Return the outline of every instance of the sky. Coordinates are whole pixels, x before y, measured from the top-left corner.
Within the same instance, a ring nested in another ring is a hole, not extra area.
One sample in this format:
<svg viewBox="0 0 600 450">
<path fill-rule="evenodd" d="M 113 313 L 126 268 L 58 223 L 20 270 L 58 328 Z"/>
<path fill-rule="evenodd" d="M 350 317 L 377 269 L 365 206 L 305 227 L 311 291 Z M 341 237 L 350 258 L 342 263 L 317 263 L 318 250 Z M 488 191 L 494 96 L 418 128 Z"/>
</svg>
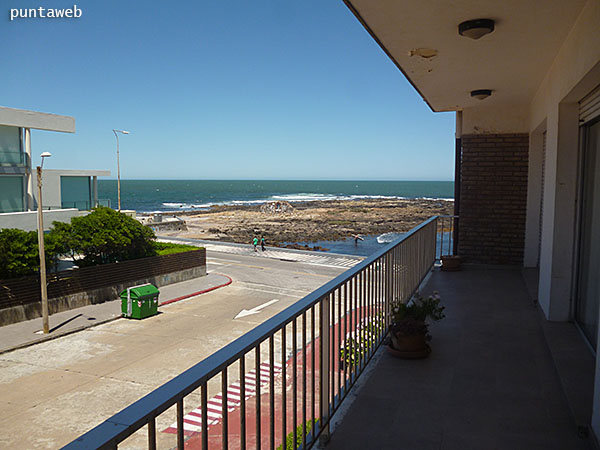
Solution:
<svg viewBox="0 0 600 450">
<path fill-rule="evenodd" d="M 120 139 L 121 179 L 339 179 L 362 180 L 453 180 L 455 113 L 433 113 L 341 0 L 265 1 L 202 0 L 170 2 L 77 0 L 82 17 L 69 19 L 31 18 L 10 19 L 10 8 L 69 8 L 73 4 L 64 0 L 5 0 L 0 3 L 0 41 L 2 45 L 1 105 L 76 117 L 76 134 L 32 131 L 33 163 L 39 164 L 39 154 L 49 150 L 53 156 L 43 166 L 55 169 L 108 169 L 116 179 L 117 169 L 115 128 L 131 131 Z"/>
</svg>

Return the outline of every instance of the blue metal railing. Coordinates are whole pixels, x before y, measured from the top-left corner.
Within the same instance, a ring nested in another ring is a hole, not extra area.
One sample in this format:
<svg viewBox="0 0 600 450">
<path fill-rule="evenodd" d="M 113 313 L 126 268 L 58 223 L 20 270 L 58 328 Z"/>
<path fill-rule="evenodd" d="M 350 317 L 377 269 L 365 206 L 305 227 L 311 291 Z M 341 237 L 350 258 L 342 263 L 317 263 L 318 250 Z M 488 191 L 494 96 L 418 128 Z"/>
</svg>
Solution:
<svg viewBox="0 0 600 450">
<path fill-rule="evenodd" d="M 215 424 L 215 412 L 208 410 L 209 389 L 220 380 L 220 448 L 229 448 L 230 423 L 240 441 L 236 446 L 245 450 L 248 442 L 254 442 L 257 448 L 276 448 L 281 444 L 286 448 L 286 435 L 293 435 L 293 443 L 297 442 L 298 432 L 303 438 L 300 448 L 312 448 L 320 436 L 328 436 L 330 420 L 386 335 L 391 302 L 397 300 L 408 301 L 434 264 L 436 257 L 436 237 L 438 233 L 438 217 L 432 217 L 382 249 L 176 377 L 105 421 L 67 445 L 66 449 L 116 448 L 125 438 L 147 440 L 148 449 L 157 448 L 156 418 L 171 407 L 176 406 L 177 447 L 183 450 L 186 438 L 195 441 L 203 449 L 208 449 L 208 427 Z M 190 434 L 184 423 L 184 398 L 199 389 L 201 397 L 200 416 L 196 415 L 196 431 Z M 237 378 L 238 399 L 228 399 L 228 379 Z M 252 368 L 256 382 L 254 387 L 246 386 L 246 367 Z M 282 363 L 279 385 L 275 383 L 276 358 Z M 268 376 L 261 377 L 261 361 L 269 362 Z M 135 433 L 147 425 L 147 437 Z M 261 401 L 261 394 L 269 397 Z M 291 354 L 286 341 L 291 343 Z"/>
</svg>

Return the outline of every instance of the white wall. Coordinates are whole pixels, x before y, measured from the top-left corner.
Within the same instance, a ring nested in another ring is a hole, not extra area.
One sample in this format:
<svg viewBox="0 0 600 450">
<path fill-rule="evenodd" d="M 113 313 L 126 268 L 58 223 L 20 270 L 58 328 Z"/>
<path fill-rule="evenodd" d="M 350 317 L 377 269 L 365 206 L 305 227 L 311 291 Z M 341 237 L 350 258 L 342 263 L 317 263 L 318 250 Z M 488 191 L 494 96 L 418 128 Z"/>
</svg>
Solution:
<svg viewBox="0 0 600 450">
<path fill-rule="evenodd" d="M 540 210 L 540 205 L 542 197 L 541 193 L 543 149 L 543 134 L 546 129 L 545 121 L 530 135 L 529 148 L 528 173 L 528 183 L 527 210 L 524 255 L 524 267 L 536 267 L 538 263 L 539 250 Z"/>
<path fill-rule="evenodd" d="M 42 170 L 42 201 L 44 207 L 61 208 L 62 203 L 61 200 L 61 176 L 60 172 L 46 170 Z M 37 196 L 37 185 L 36 183 L 35 197 L 37 206 Z"/>
<path fill-rule="evenodd" d="M 577 114 L 577 102 L 600 83 L 600 1 L 590 0 L 585 6 L 540 86 L 529 108 L 529 130 L 533 136 L 543 122 L 547 131 L 545 170 L 544 210 L 539 289 L 539 301 L 548 320 L 570 320 L 571 281 L 573 266 L 573 248 L 575 236 L 575 214 L 579 125 Z M 539 206 L 532 201 L 528 205 L 527 220 L 533 224 L 539 212 Z M 531 180 L 529 195 L 535 196 L 535 180 Z M 526 248 L 534 246 L 533 237 L 529 233 Z"/>
<path fill-rule="evenodd" d="M 15 228 L 27 231 L 33 231 L 37 230 L 37 211 L 27 211 L 29 212 L 6 213 L 0 213 L 0 229 L 5 228 Z M 51 228 L 53 221 L 68 222 L 73 218 L 81 215 L 77 209 L 65 209 L 61 210 L 49 210 L 43 212 L 44 230 L 48 230 Z"/>
<path fill-rule="evenodd" d="M 539 302 L 548 320 L 566 321 L 571 319 L 571 298 L 575 235 L 579 142 L 578 102 L 594 88 L 600 84 L 600 0 L 589 0 L 586 4 L 535 95 L 529 109 L 529 130 L 533 137 L 543 123 L 547 131 L 545 173 L 543 228 L 539 285 Z M 600 437 L 600 359 L 597 355 L 592 425 L 596 437 Z M 534 223 L 540 208 L 533 200 L 528 203 L 527 221 Z M 533 198 L 536 194 L 535 189 L 531 184 L 529 193 Z M 533 246 L 532 239 L 528 239 L 525 248 Z"/>
<path fill-rule="evenodd" d="M 477 106 L 463 109 L 463 115 L 462 134 L 490 134 L 513 133 L 529 133 L 527 115 L 527 106 L 524 104 L 518 105 L 488 106 L 485 99 Z"/>
</svg>

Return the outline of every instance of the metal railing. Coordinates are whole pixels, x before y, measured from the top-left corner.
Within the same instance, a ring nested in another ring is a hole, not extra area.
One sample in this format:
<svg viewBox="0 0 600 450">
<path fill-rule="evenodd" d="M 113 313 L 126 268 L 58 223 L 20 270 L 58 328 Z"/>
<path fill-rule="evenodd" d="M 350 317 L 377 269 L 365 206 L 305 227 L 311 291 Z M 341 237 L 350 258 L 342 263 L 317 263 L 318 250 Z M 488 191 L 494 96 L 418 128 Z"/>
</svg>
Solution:
<svg viewBox="0 0 600 450">
<path fill-rule="evenodd" d="M 458 226 L 459 216 L 451 215 L 443 215 L 437 216 L 438 230 L 437 229 L 438 237 L 436 256 L 439 260 L 442 256 L 457 255 L 457 238 L 456 233 Z"/>
<path fill-rule="evenodd" d="M 68 208 L 72 208 L 77 209 L 81 211 L 87 211 L 91 209 L 90 206 L 90 201 L 84 200 L 80 201 L 62 201 L 60 206 L 64 209 Z"/>
<path fill-rule="evenodd" d="M 91 210 L 90 204 L 91 205 L 90 201 L 83 200 L 81 201 L 61 201 L 61 208 L 75 208 L 81 211 L 87 211 Z M 98 199 L 94 206 L 103 206 L 110 207 L 111 204 L 110 199 Z"/>
<path fill-rule="evenodd" d="M 432 217 L 384 248 L 147 395 L 67 445 L 67 449 L 115 448 L 122 442 L 129 447 L 147 446 L 150 450 L 162 446 L 184 448 L 184 443 L 202 448 L 266 448 L 274 450 L 282 444 L 285 450 L 287 435 L 296 443 L 301 436 L 300 448 L 311 448 L 320 436 L 328 437 L 331 418 L 387 334 L 391 300 L 408 301 L 434 264 L 436 255 L 437 217 Z"/>
</svg>

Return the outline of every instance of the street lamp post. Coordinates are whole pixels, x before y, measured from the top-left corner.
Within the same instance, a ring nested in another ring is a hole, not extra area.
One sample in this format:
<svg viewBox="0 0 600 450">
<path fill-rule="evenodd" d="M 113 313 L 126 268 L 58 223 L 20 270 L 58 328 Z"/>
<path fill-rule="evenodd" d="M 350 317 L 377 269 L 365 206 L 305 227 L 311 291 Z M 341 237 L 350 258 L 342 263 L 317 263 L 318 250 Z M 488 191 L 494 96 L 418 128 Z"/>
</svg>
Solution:
<svg viewBox="0 0 600 450">
<path fill-rule="evenodd" d="M 37 174 L 38 196 L 38 240 L 40 264 L 40 276 L 41 298 L 42 306 L 43 328 L 43 334 L 49 334 L 48 302 L 47 294 L 46 273 L 45 255 L 44 240 L 43 212 L 42 201 L 42 170 L 45 158 L 52 156 L 50 152 L 43 152 L 41 155 L 41 165 L 36 167 Z"/>
<path fill-rule="evenodd" d="M 117 159 L 118 181 L 118 210 L 120 213 L 121 209 L 121 204 L 120 185 L 120 171 L 119 150 L 119 142 L 118 133 L 127 134 L 129 134 L 129 131 L 113 129 L 117 142 Z"/>
</svg>

